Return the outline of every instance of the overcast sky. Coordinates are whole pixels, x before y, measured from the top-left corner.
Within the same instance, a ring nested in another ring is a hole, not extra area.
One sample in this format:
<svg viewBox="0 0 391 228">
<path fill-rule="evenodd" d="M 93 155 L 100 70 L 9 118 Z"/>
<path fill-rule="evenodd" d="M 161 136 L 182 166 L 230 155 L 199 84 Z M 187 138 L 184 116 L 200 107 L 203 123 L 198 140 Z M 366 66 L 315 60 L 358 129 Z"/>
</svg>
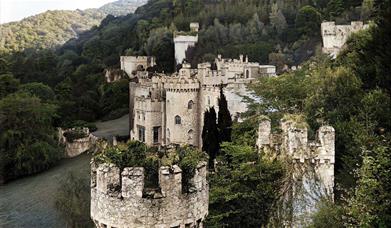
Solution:
<svg viewBox="0 0 391 228">
<path fill-rule="evenodd" d="M 0 24 L 13 21 L 17 21 L 29 16 L 30 16 L 44 12 L 48 10 L 73 10 L 78 9 L 97 8 L 109 2 L 112 2 L 116 0 L 0 0 Z"/>
</svg>

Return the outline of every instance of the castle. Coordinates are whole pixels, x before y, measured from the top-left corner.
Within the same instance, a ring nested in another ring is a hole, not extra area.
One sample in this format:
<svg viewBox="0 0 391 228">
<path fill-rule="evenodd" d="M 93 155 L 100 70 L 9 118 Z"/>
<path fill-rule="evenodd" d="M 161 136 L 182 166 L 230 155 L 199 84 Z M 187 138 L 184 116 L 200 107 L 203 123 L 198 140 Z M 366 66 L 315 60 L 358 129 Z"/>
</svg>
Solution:
<svg viewBox="0 0 391 228">
<path fill-rule="evenodd" d="M 364 23 L 360 21 L 354 21 L 349 25 L 336 25 L 335 22 L 323 22 L 321 25 L 321 32 L 323 40 L 323 47 L 322 52 L 328 54 L 334 58 L 335 58 L 343 47 L 350 35 L 361 30 L 369 27 L 369 25 Z"/>
<path fill-rule="evenodd" d="M 288 190 L 284 199 L 285 209 L 288 208 L 291 214 L 282 219 L 291 227 L 303 227 L 310 222 L 310 216 L 316 209 L 316 203 L 323 198 L 327 198 L 333 201 L 335 152 L 335 131 L 333 127 L 329 126 L 323 126 L 318 129 L 315 141 L 309 142 L 306 123 L 288 117 L 281 121 L 282 134 L 271 134 L 271 124 L 270 119 L 264 118 L 260 122 L 258 132 L 257 146 L 260 152 L 270 158 L 275 158 L 284 160 L 288 162 L 291 179 L 290 186 L 284 186 Z"/>
<path fill-rule="evenodd" d="M 211 63 L 199 63 L 197 69 L 192 69 L 189 63 L 183 63 L 179 72 L 169 75 L 159 73 L 149 72 L 142 67 L 135 73 L 136 80 L 130 83 L 130 108 L 130 139 L 144 142 L 148 145 L 152 146 L 176 144 L 182 145 L 186 144 L 201 147 L 201 134 L 203 126 L 203 120 L 204 112 L 211 107 L 215 107 L 218 111 L 218 99 L 220 95 L 220 88 L 224 84 L 224 93 L 228 102 L 228 107 L 232 115 L 235 116 L 247 110 L 247 104 L 243 102 L 243 95 L 250 96 L 250 93 L 245 86 L 260 77 L 265 77 L 274 76 L 276 71 L 275 67 L 248 61 L 248 58 L 241 55 L 239 59 L 223 59 L 220 54 L 215 60 L 213 70 Z M 134 63 L 125 63 L 124 66 L 134 66 Z M 129 71 L 126 67 L 122 69 L 127 72 Z M 139 58 L 148 59 L 147 57 L 137 57 Z"/>
<path fill-rule="evenodd" d="M 168 167 L 161 167 L 158 172 L 159 184 L 160 189 L 151 194 L 145 187 L 144 172 L 144 168 L 140 167 L 132 167 L 124 168 L 122 172 L 115 165 L 104 163 L 99 165 L 93 162 L 91 166 L 91 217 L 97 227 L 105 228 L 124 227 L 146 227 L 169 228 L 202 227 L 202 224 L 208 213 L 209 188 L 206 178 L 206 163 L 202 163 L 197 166 L 195 175 L 190 181 L 194 187 L 187 193 L 182 193 L 182 171 L 178 166 Z"/>
<path fill-rule="evenodd" d="M 175 31 L 174 36 L 175 56 L 176 64 L 181 64 L 186 59 L 188 59 L 189 55 L 187 54 L 188 50 L 194 47 L 198 41 L 198 37 L 199 23 L 190 23 L 190 32 L 176 32 Z"/>
</svg>

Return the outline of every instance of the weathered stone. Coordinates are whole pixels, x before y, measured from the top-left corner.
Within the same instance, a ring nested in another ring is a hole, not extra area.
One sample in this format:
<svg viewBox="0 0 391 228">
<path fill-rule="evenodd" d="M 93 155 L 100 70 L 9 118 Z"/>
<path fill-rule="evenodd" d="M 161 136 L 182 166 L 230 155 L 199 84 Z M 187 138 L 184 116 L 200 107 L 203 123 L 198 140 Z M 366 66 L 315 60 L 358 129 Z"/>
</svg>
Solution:
<svg viewBox="0 0 391 228">
<path fill-rule="evenodd" d="M 100 164 L 97 169 L 96 173 L 92 171 L 92 179 L 96 179 L 97 184 L 91 188 L 91 217 L 97 226 L 118 227 L 162 227 L 166 228 L 170 227 L 190 225 L 194 226 L 205 219 L 208 213 L 208 184 L 206 178 L 206 163 L 202 163 L 198 167 L 195 175 L 191 182 L 197 181 L 200 182 L 195 192 L 183 194 L 181 190 L 181 184 L 182 174 L 179 167 L 173 167 L 170 173 L 170 167 L 161 167 L 159 171 L 159 183 L 161 188 L 165 190 L 165 195 L 157 193 L 155 198 L 143 198 L 142 194 L 144 183 L 144 169 L 140 167 L 133 167 L 125 168 L 119 176 L 119 169 L 111 164 Z M 112 196 L 107 190 L 107 184 L 118 183 L 121 177 L 122 183 L 120 194 L 124 197 L 120 198 Z"/>
</svg>

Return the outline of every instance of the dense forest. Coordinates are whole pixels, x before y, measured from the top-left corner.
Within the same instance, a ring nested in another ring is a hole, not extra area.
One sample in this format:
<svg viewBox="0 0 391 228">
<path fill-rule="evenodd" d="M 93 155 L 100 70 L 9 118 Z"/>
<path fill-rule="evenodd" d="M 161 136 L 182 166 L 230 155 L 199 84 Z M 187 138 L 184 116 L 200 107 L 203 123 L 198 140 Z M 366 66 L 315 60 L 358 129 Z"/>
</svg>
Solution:
<svg viewBox="0 0 391 228">
<path fill-rule="evenodd" d="M 246 122 L 233 124 L 232 140 L 218 145 L 219 151 L 215 156 L 222 161 L 224 172 L 211 176 L 211 199 L 209 225 L 224 224 L 230 227 L 245 225 L 250 227 L 265 225 L 269 221 L 276 196 L 272 189 L 277 189 L 283 170 L 279 164 L 271 164 L 258 157 L 254 149 L 256 116 L 263 114 L 271 116 L 274 126 L 284 114 L 298 114 L 304 116 L 313 132 L 322 124 L 331 124 L 336 130 L 336 203 L 325 201 L 313 219 L 313 227 L 341 227 L 346 226 L 385 227 L 391 223 L 389 202 L 391 189 L 389 171 L 391 167 L 390 146 L 390 95 L 391 51 L 388 43 L 391 38 L 391 9 L 389 1 L 358 0 L 299 0 L 281 1 L 251 0 L 229 1 L 197 0 L 151 0 L 133 14 L 119 17 L 107 16 L 100 25 L 69 41 L 58 50 L 28 50 L 3 54 L 0 59 L 0 178 L 9 179 L 39 171 L 48 167 L 58 158 L 54 135 L 54 127 L 78 125 L 84 121 L 115 118 L 125 113 L 128 105 L 128 80 L 123 80 L 109 84 L 104 81 L 103 72 L 106 68 L 119 67 L 119 55 L 156 55 L 160 71 L 173 72 L 175 68 L 172 36 L 175 30 L 188 30 L 189 22 L 196 21 L 200 22 L 199 42 L 193 53 L 193 62 L 210 61 L 219 53 L 227 57 L 236 57 L 240 53 L 249 55 L 250 60 L 277 65 L 281 76 L 262 80 L 252 86 L 254 92 L 263 98 L 262 103 L 251 103 Z M 320 53 L 320 23 L 324 20 L 334 20 L 342 24 L 356 19 L 373 20 L 374 24 L 369 30 L 360 32 L 352 37 L 339 57 L 335 61 Z M 284 65 L 302 65 L 301 70 L 283 73 Z M 259 159 L 255 166 L 247 166 L 251 159 Z M 253 177 L 261 171 L 269 175 Z M 237 158 L 237 163 L 228 163 L 232 157 Z M 262 208 L 259 202 L 266 202 Z M 231 205 L 227 213 L 227 205 Z"/>
<path fill-rule="evenodd" d="M 99 25 L 102 20 L 108 15 L 116 15 L 114 16 L 126 15 L 135 11 L 137 7 L 147 2 L 143 0 L 121 0 L 115 2 L 109 3 L 97 9 L 77 10 L 59 10 L 49 11 L 33 16 L 28 17 L 20 21 L 3 24 L 0 25 L 0 53 L 5 53 L 24 50 L 30 48 L 35 50 L 40 49 L 55 48 L 63 44 L 70 39 L 77 37 L 82 33 L 90 29 L 91 27 Z"/>
</svg>

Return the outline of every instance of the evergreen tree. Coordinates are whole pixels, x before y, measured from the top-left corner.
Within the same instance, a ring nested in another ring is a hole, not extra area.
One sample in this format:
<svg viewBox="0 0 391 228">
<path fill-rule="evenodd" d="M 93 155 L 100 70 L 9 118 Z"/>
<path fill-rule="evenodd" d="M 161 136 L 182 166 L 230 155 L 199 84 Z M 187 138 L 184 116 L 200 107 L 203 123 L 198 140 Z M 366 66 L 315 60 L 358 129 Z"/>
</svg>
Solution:
<svg viewBox="0 0 391 228">
<path fill-rule="evenodd" d="M 203 145 L 202 149 L 209 155 L 209 164 L 210 168 L 214 168 L 214 160 L 216 157 L 218 153 L 219 149 L 219 133 L 216 121 L 216 113 L 214 107 L 213 107 L 209 109 L 211 110 L 206 111 L 204 115 L 204 125 L 202 133 L 202 139 Z"/>
<path fill-rule="evenodd" d="M 231 140 L 231 133 L 232 121 L 230 113 L 228 107 L 226 98 L 223 92 L 223 88 L 221 86 L 220 92 L 220 96 L 218 100 L 219 109 L 218 116 L 218 124 L 219 136 L 220 142 L 230 142 Z"/>
</svg>

